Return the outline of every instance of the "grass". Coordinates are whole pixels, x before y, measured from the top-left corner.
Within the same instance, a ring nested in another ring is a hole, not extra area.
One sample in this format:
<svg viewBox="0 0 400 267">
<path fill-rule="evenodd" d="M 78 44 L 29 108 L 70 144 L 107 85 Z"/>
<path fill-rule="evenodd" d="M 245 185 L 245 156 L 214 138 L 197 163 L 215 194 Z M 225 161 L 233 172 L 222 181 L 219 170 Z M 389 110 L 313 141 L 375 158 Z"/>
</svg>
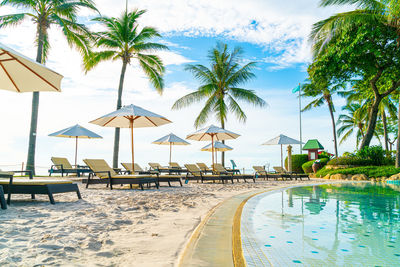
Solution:
<svg viewBox="0 0 400 267">
<path fill-rule="evenodd" d="M 364 174 L 370 178 L 383 177 L 389 177 L 395 174 L 396 174 L 400 173 L 400 168 L 396 168 L 393 166 L 363 166 L 361 167 L 357 167 L 342 169 L 335 169 L 337 170 L 323 168 L 316 173 L 317 177 L 323 177 L 327 175 L 328 174 L 343 174 L 347 175 Z"/>
</svg>

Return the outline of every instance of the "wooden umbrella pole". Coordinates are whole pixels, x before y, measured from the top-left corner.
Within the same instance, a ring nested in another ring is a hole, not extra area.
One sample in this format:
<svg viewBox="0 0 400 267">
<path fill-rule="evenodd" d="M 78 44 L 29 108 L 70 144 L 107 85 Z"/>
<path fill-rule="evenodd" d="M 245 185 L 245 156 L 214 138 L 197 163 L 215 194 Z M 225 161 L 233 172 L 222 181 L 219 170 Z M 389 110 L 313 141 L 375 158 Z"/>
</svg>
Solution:
<svg viewBox="0 0 400 267">
<path fill-rule="evenodd" d="M 76 136 L 76 142 L 75 157 L 75 166 L 77 169 L 77 156 L 78 142 L 78 136 Z"/>
<path fill-rule="evenodd" d="M 130 119 L 131 136 L 131 144 L 132 160 L 132 174 L 134 174 L 134 144 L 133 129 L 133 118 Z"/>
<path fill-rule="evenodd" d="M 169 163 L 171 163 L 171 159 L 172 149 L 172 143 L 170 143 L 170 152 Z"/>
<path fill-rule="evenodd" d="M 213 137 L 214 137 L 212 133 L 211 135 L 212 141 L 211 139 L 212 143 L 212 168 L 214 172 L 214 146 Z"/>
<path fill-rule="evenodd" d="M 283 169 L 283 146 L 281 143 L 281 166 Z"/>
</svg>

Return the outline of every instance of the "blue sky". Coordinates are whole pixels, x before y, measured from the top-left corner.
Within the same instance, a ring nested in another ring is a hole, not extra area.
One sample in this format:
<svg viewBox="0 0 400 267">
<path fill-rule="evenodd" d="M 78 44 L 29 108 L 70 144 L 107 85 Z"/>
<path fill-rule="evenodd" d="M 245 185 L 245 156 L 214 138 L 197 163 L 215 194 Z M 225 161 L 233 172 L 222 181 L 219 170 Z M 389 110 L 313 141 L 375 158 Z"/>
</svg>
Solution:
<svg viewBox="0 0 400 267">
<path fill-rule="evenodd" d="M 307 38 L 313 23 L 341 10 L 334 8 L 319 8 L 315 0 L 297 1 L 293 0 L 281 1 L 272 0 L 228 1 L 186 1 L 182 0 L 168 1 L 130 1 L 129 8 L 148 9 L 140 23 L 158 28 L 163 35 L 162 42 L 169 45 L 171 51 L 160 53 L 167 67 L 165 92 L 161 97 L 150 86 L 145 76 L 134 63 L 128 68 L 122 104 L 135 104 L 170 118 L 175 123 L 157 128 L 135 129 L 135 150 L 137 161 L 146 168 L 148 162 L 155 161 L 165 165 L 168 160 L 168 147 L 150 145 L 152 141 L 172 131 L 182 138 L 194 130 L 193 125 L 195 117 L 201 108 L 201 104 L 179 111 L 171 111 L 171 107 L 176 99 L 194 90 L 199 84 L 183 69 L 186 63 L 197 63 L 208 65 L 207 52 L 219 41 L 227 43 L 230 47 L 241 46 L 245 51 L 244 59 L 259 62 L 255 73 L 257 78 L 243 87 L 254 90 L 269 103 L 268 108 L 258 109 L 242 104 L 248 116 L 247 124 L 240 124 L 232 117 L 228 117 L 227 128 L 242 135 L 239 139 L 227 143 L 235 149 L 228 153 L 227 159 L 235 159 L 239 166 L 247 168 L 268 163 L 272 166 L 280 164 L 279 147 L 259 146 L 263 142 L 282 133 L 294 138 L 299 138 L 298 115 L 298 99 L 290 91 L 307 77 L 305 71 L 311 57 Z M 80 55 L 68 46 L 57 27 L 50 29 L 51 49 L 47 65 L 65 76 L 62 86 L 63 93 L 41 93 L 36 164 L 43 174 L 50 165 L 50 156 L 64 156 L 73 161 L 73 140 L 47 137 L 51 133 L 78 123 L 103 136 L 103 140 L 84 140 L 80 142 L 79 158 L 104 158 L 111 163 L 113 136 L 113 129 L 92 125 L 88 122 L 115 109 L 121 62 L 103 63 L 86 75 L 82 72 Z M 0 110 L 3 122 L 8 127 L 7 131 L 0 131 L 3 152 L 0 158 L 0 169 L 10 169 L 26 160 L 29 127 L 31 95 L 0 91 Z M 333 149 L 330 116 L 324 107 L 303 113 L 303 140 L 317 138 L 331 153 Z M 0 30 L 0 42 L 12 47 L 34 59 L 36 51 L 33 44 L 35 27 L 28 21 L 15 28 Z M 191 146 L 177 147 L 172 157 L 181 164 L 200 161 L 210 163 L 210 153 L 198 151 L 207 143 L 193 142 Z M 108 16 L 118 16 L 125 6 L 124 2 L 100 0 L 95 2 L 102 13 Z M 129 131 L 122 130 L 120 161 L 129 161 Z M 340 152 L 354 150 L 354 138 L 339 147 Z M 18 12 L 15 8 L 0 7 L 0 15 Z M 81 21 L 89 21 L 94 15 L 85 11 L 80 14 Z M 345 101 L 336 98 L 337 111 Z M 99 30 L 99 25 L 90 23 L 90 29 Z M 208 123 L 216 123 L 212 117 Z"/>
</svg>

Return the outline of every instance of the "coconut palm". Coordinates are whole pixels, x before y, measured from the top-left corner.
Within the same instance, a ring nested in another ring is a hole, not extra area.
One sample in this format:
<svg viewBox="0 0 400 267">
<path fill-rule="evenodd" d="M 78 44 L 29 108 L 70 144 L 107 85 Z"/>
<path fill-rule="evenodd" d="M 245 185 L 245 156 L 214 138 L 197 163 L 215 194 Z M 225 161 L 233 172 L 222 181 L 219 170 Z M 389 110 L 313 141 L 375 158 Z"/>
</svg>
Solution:
<svg viewBox="0 0 400 267">
<path fill-rule="evenodd" d="M 333 136 L 335 153 L 335 157 L 338 157 L 337 140 L 336 131 L 336 127 L 334 115 L 335 109 L 332 99 L 332 95 L 337 92 L 338 86 L 329 86 L 325 83 L 320 83 L 317 85 L 311 82 L 303 85 L 302 88 L 302 96 L 315 98 L 301 110 L 306 111 L 316 107 L 319 107 L 325 104 L 328 106 L 329 111 L 332 123 Z"/>
<path fill-rule="evenodd" d="M 45 0 L 31 0 L 27 1 L 21 0 L 3 0 L 0 4 L 0 6 L 10 5 L 14 7 L 22 9 L 27 12 L 0 16 L 0 28 L 8 26 L 14 26 L 19 24 L 28 19 L 36 25 L 36 38 L 35 43 L 37 47 L 37 52 L 36 61 L 44 64 L 47 59 L 50 46 L 48 32 L 53 25 L 59 27 L 62 31 L 66 39 L 70 45 L 76 48 L 84 55 L 88 53 L 88 37 L 91 35 L 84 25 L 77 22 L 77 14 L 80 8 L 87 8 L 91 10 L 97 11 L 92 0 L 59 0 L 55 1 Z M 39 92 L 33 92 L 32 109 L 27 162 L 26 169 L 35 172 L 35 160 L 36 138 L 38 114 L 39 102 Z"/>
<path fill-rule="evenodd" d="M 194 125 L 197 128 L 206 123 L 212 113 L 220 123 L 222 128 L 225 128 L 228 112 L 232 112 L 240 122 L 245 122 L 247 118 L 244 112 L 237 101 L 243 101 L 261 107 L 265 106 L 266 102 L 256 95 L 254 91 L 239 87 L 255 77 L 253 70 L 256 64 L 255 62 L 251 62 L 241 65 L 243 52 L 242 48 L 236 47 L 231 52 L 226 44 L 218 43 L 215 48 L 211 49 L 208 54 L 208 58 L 210 63 L 210 68 L 200 64 L 194 65 L 190 64 L 185 67 L 185 70 L 190 71 L 197 80 L 199 80 L 200 84 L 196 91 L 182 97 L 175 102 L 172 109 L 181 109 L 195 103 L 205 101 L 204 106 L 195 120 Z M 224 165 L 224 153 L 222 153 L 222 162 Z"/>
<path fill-rule="evenodd" d="M 337 131 L 338 136 L 341 137 L 340 144 L 341 144 L 345 141 L 355 132 L 356 138 L 356 150 L 358 147 L 360 142 L 365 135 L 365 128 L 367 116 L 367 109 L 365 105 L 364 106 L 360 103 L 351 103 L 341 108 L 348 113 L 346 114 L 341 114 L 338 119 L 337 124 L 339 127 Z"/>
<path fill-rule="evenodd" d="M 85 60 L 85 68 L 87 72 L 96 66 L 101 62 L 110 60 L 114 61 L 119 60 L 122 62 L 122 68 L 120 74 L 117 103 L 117 109 L 120 109 L 122 105 L 122 95 L 125 75 L 127 67 L 132 60 L 136 60 L 156 90 L 161 94 L 164 87 L 163 76 L 165 69 L 162 60 L 156 55 L 150 54 L 151 52 L 168 49 L 166 46 L 151 41 L 152 39 L 161 37 L 157 30 L 151 27 L 145 27 L 140 30 L 137 20 L 147 11 L 144 10 L 135 10 L 131 12 L 125 11 L 119 18 L 111 17 L 98 17 L 93 20 L 104 26 L 105 30 L 100 32 L 94 33 L 96 39 L 94 45 L 102 51 L 93 52 Z M 119 142 L 120 136 L 120 129 L 116 127 L 115 132 L 113 158 L 113 167 L 118 167 Z"/>
<path fill-rule="evenodd" d="M 316 56 L 324 51 L 328 43 L 336 37 L 342 34 L 342 32 L 350 28 L 356 28 L 360 25 L 378 25 L 397 35 L 397 42 L 400 47 L 400 3 L 396 0 L 320 0 L 321 6 L 329 6 L 336 5 L 353 6 L 357 9 L 347 12 L 339 13 L 314 24 L 311 35 L 311 39 L 313 43 L 314 56 Z M 384 90 L 383 92 L 372 86 L 371 89 L 374 93 L 374 102 L 370 111 L 366 132 L 361 144 L 361 148 L 369 145 L 373 137 L 379 110 L 379 103 L 382 99 L 396 90 L 396 86 Z"/>
</svg>

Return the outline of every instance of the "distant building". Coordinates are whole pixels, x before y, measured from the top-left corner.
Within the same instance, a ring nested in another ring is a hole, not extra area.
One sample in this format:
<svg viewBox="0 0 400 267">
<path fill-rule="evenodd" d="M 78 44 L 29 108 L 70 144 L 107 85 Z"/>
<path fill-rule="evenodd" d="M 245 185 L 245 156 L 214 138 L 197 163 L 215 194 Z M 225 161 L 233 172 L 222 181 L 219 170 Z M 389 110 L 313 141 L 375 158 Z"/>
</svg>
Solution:
<svg viewBox="0 0 400 267">
<path fill-rule="evenodd" d="M 308 152 L 308 158 L 309 160 L 313 160 L 318 159 L 319 150 L 323 150 L 324 148 L 317 139 L 310 139 L 312 140 L 308 140 L 306 144 L 304 145 L 303 150 L 307 150 Z"/>
</svg>

